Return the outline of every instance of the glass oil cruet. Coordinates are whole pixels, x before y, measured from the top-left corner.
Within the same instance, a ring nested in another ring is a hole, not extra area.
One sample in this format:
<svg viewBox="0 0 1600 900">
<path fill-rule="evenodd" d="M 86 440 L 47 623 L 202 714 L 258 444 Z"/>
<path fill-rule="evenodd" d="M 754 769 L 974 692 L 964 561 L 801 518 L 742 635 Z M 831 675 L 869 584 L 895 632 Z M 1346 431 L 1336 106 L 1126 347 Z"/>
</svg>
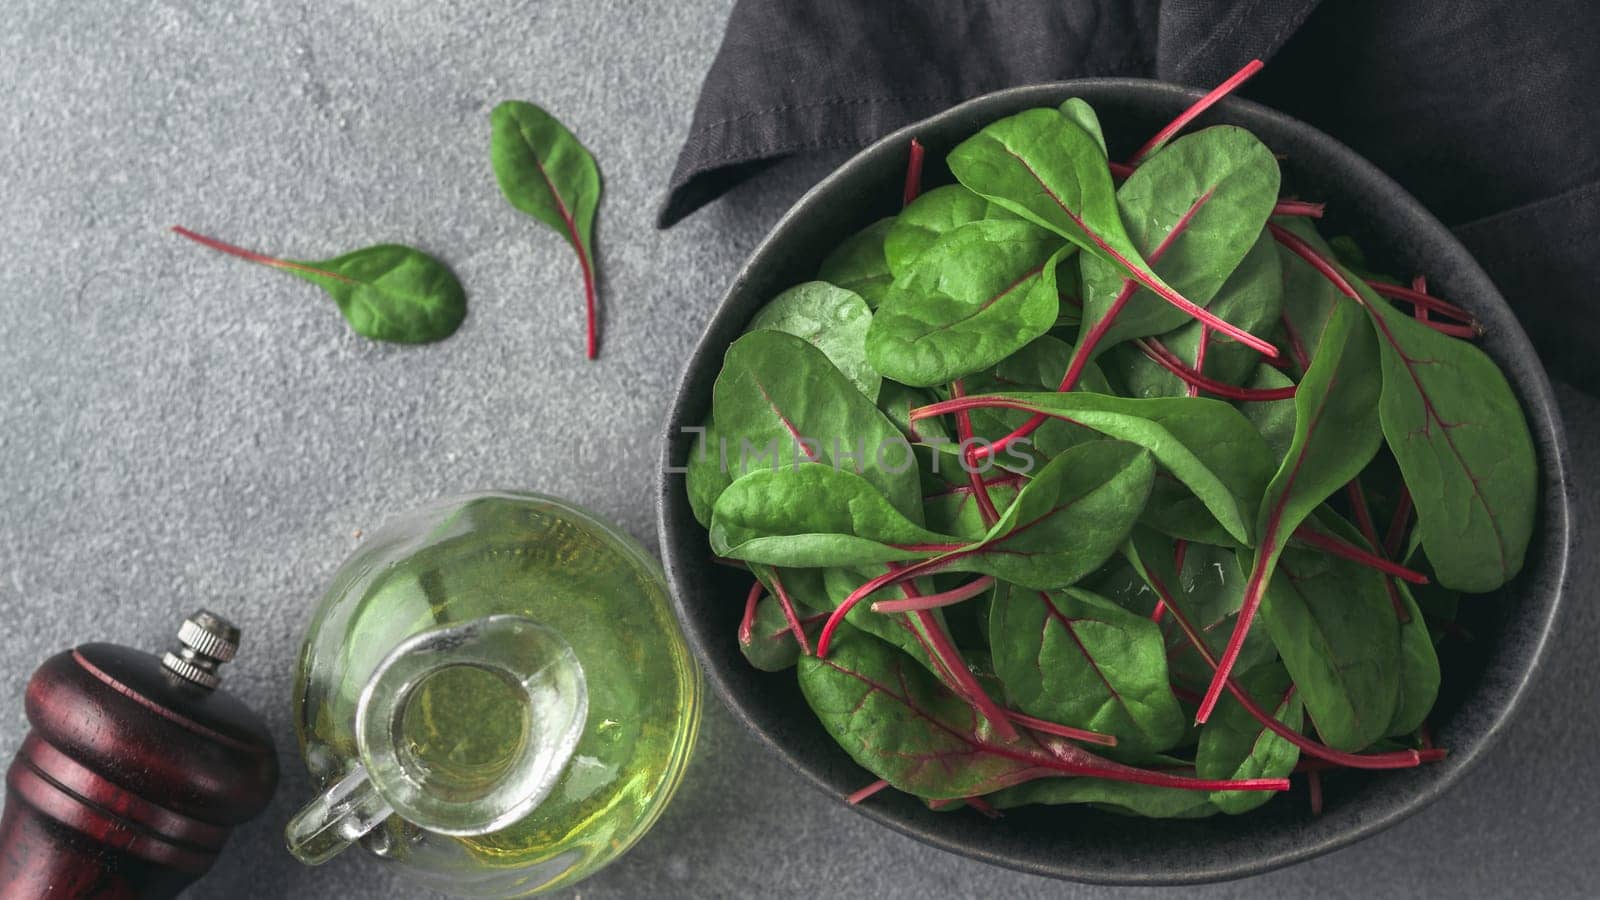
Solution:
<svg viewBox="0 0 1600 900">
<path fill-rule="evenodd" d="M 291 852 L 304 863 L 319 864 L 356 842 L 433 888 L 464 896 L 518 896 L 570 885 L 621 855 L 653 824 L 677 788 L 690 754 L 700 719 L 701 679 L 672 616 L 660 564 L 632 539 L 564 502 L 533 494 L 483 493 L 433 503 L 374 532 L 339 571 L 314 616 L 299 659 L 295 688 L 297 734 L 308 767 L 323 790 L 290 821 L 286 835 Z"/>
</svg>

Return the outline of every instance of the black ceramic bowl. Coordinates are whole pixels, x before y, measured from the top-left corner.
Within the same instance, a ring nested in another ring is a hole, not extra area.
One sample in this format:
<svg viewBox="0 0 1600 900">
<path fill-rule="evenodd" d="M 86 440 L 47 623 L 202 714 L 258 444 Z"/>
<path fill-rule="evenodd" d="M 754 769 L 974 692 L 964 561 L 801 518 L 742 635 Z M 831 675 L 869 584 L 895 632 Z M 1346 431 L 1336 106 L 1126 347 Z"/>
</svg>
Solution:
<svg viewBox="0 0 1600 900">
<path fill-rule="evenodd" d="M 1080 881 L 1125 884 L 1193 883 L 1242 877 L 1326 853 L 1389 826 L 1440 796 L 1478 761 L 1506 728 L 1541 661 L 1566 580 L 1571 535 L 1563 428 L 1546 376 L 1523 331 L 1494 286 L 1448 230 L 1389 178 L 1341 144 L 1300 122 L 1256 104 L 1230 98 L 1207 113 L 1197 125 L 1231 123 L 1246 127 L 1282 156 L 1286 188 L 1305 198 L 1328 201 L 1327 234 L 1351 233 L 1386 271 L 1427 274 L 1432 290 L 1469 309 L 1488 327 L 1482 346 L 1504 370 L 1525 407 L 1543 474 L 1540 523 L 1522 575 L 1502 592 L 1463 604 L 1464 625 L 1477 639 L 1445 644 L 1443 689 L 1432 718 L 1438 742 L 1452 751 L 1445 762 L 1391 773 L 1342 773 L 1325 779 L 1325 812 L 1313 818 L 1302 791 L 1291 792 L 1246 815 L 1179 821 L 1135 819 L 1080 807 L 1022 808 L 995 822 L 970 813 L 933 813 L 913 799 L 890 790 L 857 807 L 861 813 L 935 846 L 1015 869 Z M 679 617 L 711 683 L 738 718 L 807 779 L 840 799 L 872 779 L 832 741 L 804 702 L 792 672 L 766 674 L 747 665 L 734 638 L 749 577 L 711 562 L 705 533 L 691 514 L 678 468 L 688 459 L 694 434 L 683 429 L 703 423 L 725 351 L 763 304 L 784 288 L 812 277 L 820 261 L 842 238 L 899 208 L 908 141 L 915 135 L 927 148 L 927 186 L 951 181 L 941 161 L 952 147 L 987 124 L 1018 111 L 1081 96 L 1097 109 L 1115 158 L 1121 158 L 1198 97 L 1200 92 L 1151 81 L 1094 79 L 1005 90 L 975 99 L 890 135 L 857 155 L 811 190 L 783 217 L 738 274 L 690 361 L 668 419 L 658 510 L 662 550 Z"/>
</svg>

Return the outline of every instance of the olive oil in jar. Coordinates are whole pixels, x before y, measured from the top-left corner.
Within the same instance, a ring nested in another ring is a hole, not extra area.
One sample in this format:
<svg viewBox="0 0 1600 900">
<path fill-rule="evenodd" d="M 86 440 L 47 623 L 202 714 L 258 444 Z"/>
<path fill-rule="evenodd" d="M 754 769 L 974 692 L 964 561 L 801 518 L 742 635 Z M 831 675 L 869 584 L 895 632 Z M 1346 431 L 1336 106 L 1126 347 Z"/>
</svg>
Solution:
<svg viewBox="0 0 1600 900">
<path fill-rule="evenodd" d="M 672 616 L 660 565 L 632 540 L 570 505 L 535 495 L 481 494 L 433 505 L 379 530 L 341 569 L 317 612 L 303 648 L 296 683 L 297 728 L 307 765 L 326 791 L 289 825 L 290 848 L 308 862 L 321 861 L 343 846 L 337 836 L 362 832 L 362 845 L 439 890 L 470 896 L 516 896 L 571 884 L 620 855 L 651 826 L 678 785 L 691 750 L 700 716 L 700 678 Z"/>
</svg>

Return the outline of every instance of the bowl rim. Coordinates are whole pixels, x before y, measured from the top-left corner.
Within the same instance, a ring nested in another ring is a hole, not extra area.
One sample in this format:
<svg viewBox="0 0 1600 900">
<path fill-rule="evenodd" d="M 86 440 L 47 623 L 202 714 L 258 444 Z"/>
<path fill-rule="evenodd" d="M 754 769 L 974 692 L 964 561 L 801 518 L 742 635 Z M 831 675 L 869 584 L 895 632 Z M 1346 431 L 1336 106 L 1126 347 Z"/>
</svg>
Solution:
<svg viewBox="0 0 1600 900">
<path fill-rule="evenodd" d="M 855 812 L 932 847 L 1017 871 L 1092 884 L 1123 885 L 1176 885 L 1212 883 L 1265 873 L 1342 848 L 1391 827 L 1434 802 L 1473 769 L 1502 738 L 1545 664 L 1553 632 L 1569 585 L 1573 537 L 1565 427 L 1545 367 L 1497 287 L 1445 225 L 1381 169 L 1332 136 L 1276 109 L 1232 95 L 1208 110 L 1207 115 L 1221 120 L 1258 119 L 1300 140 L 1321 145 L 1329 157 L 1356 178 L 1383 190 L 1401 217 L 1440 236 L 1460 259 L 1457 276 L 1475 282 L 1475 290 L 1505 313 L 1506 327 L 1499 336 L 1510 344 L 1510 356 L 1533 364 L 1513 382 L 1538 447 L 1547 448 L 1549 459 L 1540 458 L 1541 539 L 1551 583 L 1538 607 L 1527 664 L 1497 690 L 1501 700 L 1478 740 L 1430 766 L 1438 775 L 1428 788 L 1382 807 L 1344 828 L 1315 840 L 1183 872 L 1148 873 L 1075 868 L 1070 861 L 1048 861 L 972 846 L 878 804 L 853 804 Z M 729 713 L 813 787 L 843 801 L 820 767 L 804 760 L 752 718 L 691 622 L 697 617 L 687 598 L 681 570 L 695 561 L 680 559 L 669 536 L 679 524 L 672 518 L 677 494 L 674 451 L 685 421 L 692 379 L 704 365 L 719 365 L 727 345 L 711 346 L 717 320 L 744 288 L 760 260 L 773 251 L 819 199 L 871 160 L 901 152 L 912 136 L 991 107 L 1007 110 L 1059 103 L 1059 97 L 1083 89 L 1141 91 L 1191 103 L 1206 91 L 1151 78 L 1083 78 L 1018 86 L 982 94 L 900 128 L 861 149 L 822 178 L 789 207 L 745 259 L 708 321 L 677 383 L 665 427 L 657 487 L 657 529 L 673 607 L 704 673 Z M 995 111 L 990 120 L 1011 113 Z"/>
</svg>

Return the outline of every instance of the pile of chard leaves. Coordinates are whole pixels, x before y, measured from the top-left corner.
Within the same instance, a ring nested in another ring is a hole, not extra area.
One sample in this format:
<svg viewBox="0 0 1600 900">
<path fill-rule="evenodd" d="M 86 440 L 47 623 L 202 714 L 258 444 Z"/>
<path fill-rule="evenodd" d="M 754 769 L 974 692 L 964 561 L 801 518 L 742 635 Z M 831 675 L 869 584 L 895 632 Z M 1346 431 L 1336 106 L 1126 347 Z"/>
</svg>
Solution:
<svg viewBox="0 0 1600 900">
<path fill-rule="evenodd" d="M 853 799 L 889 785 L 941 808 L 1083 803 L 1154 817 L 1248 812 L 1288 786 L 1290 773 L 1413 766 L 1439 758 L 1424 725 L 1441 681 L 1435 642 L 1447 633 L 1460 593 L 1492 592 L 1518 573 L 1534 522 L 1537 469 L 1526 421 L 1501 371 L 1469 340 L 1480 329 L 1467 313 L 1425 291 L 1365 272 L 1349 243 L 1325 243 L 1314 226 L 1320 205 L 1280 198 L 1279 161 L 1251 132 L 1224 124 L 1156 143 L 1129 165 L 1110 163 L 1095 111 L 1077 99 L 994 121 L 947 156 L 957 183 L 932 189 L 836 248 L 812 280 L 776 296 L 729 349 L 686 476 L 690 500 L 716 555 L 755 575 L 738 639 L 750 663 L 768 672 L 796 668 L 802 692 L 830 735 L 876 779 Z"/>
</svg>

